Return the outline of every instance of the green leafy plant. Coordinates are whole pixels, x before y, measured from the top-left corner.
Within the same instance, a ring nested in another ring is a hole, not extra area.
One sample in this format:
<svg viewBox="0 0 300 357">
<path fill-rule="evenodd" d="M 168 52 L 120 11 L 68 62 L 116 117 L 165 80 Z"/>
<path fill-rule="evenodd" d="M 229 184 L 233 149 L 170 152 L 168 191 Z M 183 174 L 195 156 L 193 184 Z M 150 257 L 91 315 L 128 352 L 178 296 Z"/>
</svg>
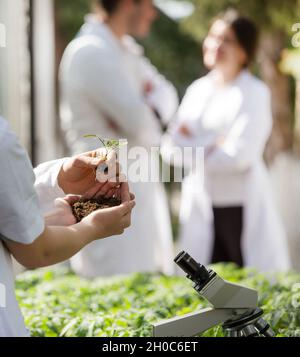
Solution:
<svg viewBox="0 0 300 357">
<path fill-rule="evenodd" d="M 119 148 L 120 146 L 127 145 L 127 141 L 126 140 L 121 142 L 119 141 L 121 140 L 103 138 L 103 139 L 98 135 L 92 134 L 91 134 L 84 135 L 84 138 L 94 138 L 98 139 L 106 151 L 106 155 L 105 156 L 106 158 L 110 150 L 114 150 Z"/>
<path fill-rule="evenodd" d="M 108 278 L 100 278 L 90 281 L 78 277 L 67 270 L 56 270 L 49 271 L 41 270 L 26 272 L 18 277 L 16 283 L 17 298 L 25 317 L 25 321 L 33 336 L 144 336 L 151 336 L 152 329 L 151 324 L 163 319 L 196 311 L 209 305 L 194 290 L 191 283 L 185 277 L 167 277 L 163 275 L 137 274 Z M 212 266 L 224 279 L 257 289 L 259 293 L 259 306 L 263 308 L 265 313 L 264 317 L 271 325 L 278 336 L 300 336 L 300 275 L 295 273 L 266 276 L 249 269 L 239 269 L 234 265 L 221 265 Z M 218 326 L 206 332 L 204 336 L 223 336 L 222 328 Z"/>
</svg>

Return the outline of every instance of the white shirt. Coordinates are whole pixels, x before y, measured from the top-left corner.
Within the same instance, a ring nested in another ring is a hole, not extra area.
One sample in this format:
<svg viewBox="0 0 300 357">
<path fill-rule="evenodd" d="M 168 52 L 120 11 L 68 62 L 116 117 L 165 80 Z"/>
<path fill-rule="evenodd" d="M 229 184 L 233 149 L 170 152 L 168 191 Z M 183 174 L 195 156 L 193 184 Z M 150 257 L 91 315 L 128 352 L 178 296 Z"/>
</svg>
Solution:
<svg viewBox="0 0 300 357">
<path fill-rule="evenodd" d="M 66 139 L 72 154 L 91 150 L 97 147 L 97 143 L 83 138 L 85 134 L 96 133 L 111 138 L 126 138 L 131 146 L 142 146 L 146 147 L 159 146 L 162 133 L 160 124 L 150 107 L 156 108 L 164 122 L 170 120 L 177 110 L 178 98 L 175 88 L 162 76 L 158 72 L 144 56 L 142 48 L 131 38 L 126 35 L 121 41 L 112 33 L 109 27 L 91 18 L 83 26 L 78 36 L 67 47 L 60 66 L 61 101 L 60 109 L 62 126 L 66 134 Z M 154 90 L 148 95 L 143 95 L 143 87 L 147 82 L 151 82 Z"/>
<path fill-rule="evenodd" d="M 265 84 L 253 76 L 247 71 L 242 71 L 236 79 L 223 88 L 219 88 L 214 84 L 213 72 L 197 81 L 189 87 L 177 114 L 177 122 L 172 131 L 172 135 L 176 144 L 182 146 L 203 147 L 208 150 L 221 137 L 225 138 L 223 145 L 215 149 L 205 160 L 205 184 L 207 191 L 214 206 L 224 206 L 243 205 L 245 198 L 245 182 L 248 172 L 256 161 L 261 161 L 265 145 L 270 133 L 272 125 L 272 117 L 269 91 Z M 177 129 L 182 123 L 188 127 L 193 136 L 192 138 L 184 138 Z"/>
<path fill-rule="evenodd" d="M 43 214 L 49 212 L 55 208 L 55 199 L 60 197 L 61 198 L 65 197 L 66 195 L 63 190 L 59 187 L 57 179 L 60 170 L 64 162 L 68 158 L 64 158 L 55 160 L 43 163 L 36 167 L 34 171 L 36 177 L 34 185 L 35 190 L 38 194 L 40 207 Z"/>
<path fill-rule="evenodd" d="M 37 167 L 35 171 L 36 179 L 28 156 L 23 148 L 21 147 L 17 138 L 9 129 L 6 121 L 0 117 L 0 163 L 1 167 L 0 176 L 0 285 L 0 337 L 18 337 L 29 336 L 29 332 L 26 327 L 14 293 L 14 276 L 11 256 L 4 244 L 7 239 L 24 244 L 31 244 L 44 231 L 44 221 L 41 211 L 46 212 L 52 208 L 54 199 L 65 195 L 58 185 L 57 180 L 58 173 L 65 159 L 45 163 Z"/>
<path fill-rule="evenodd" d="M 0 282 L 5 294 L 5 306 L 0 306 L 0 336 L 28 336 L 29 334 L 25 327 L 22 315 L 15 297 L 14 288 L 14 278 L 11 257 L 4 245 L 5 240 L 9 240 L 24 244 L 30 244 L 44 231 L 44 221 L 39 208 L 38 198 L 33 186 L 35 178 L 29 158 L 19 143 L 15 135 L 9 131 L 7 123 L 0 117 L 0 163 L 1 167 L 0 180 L 1 184 L 0 189 Z"/>
</svg>

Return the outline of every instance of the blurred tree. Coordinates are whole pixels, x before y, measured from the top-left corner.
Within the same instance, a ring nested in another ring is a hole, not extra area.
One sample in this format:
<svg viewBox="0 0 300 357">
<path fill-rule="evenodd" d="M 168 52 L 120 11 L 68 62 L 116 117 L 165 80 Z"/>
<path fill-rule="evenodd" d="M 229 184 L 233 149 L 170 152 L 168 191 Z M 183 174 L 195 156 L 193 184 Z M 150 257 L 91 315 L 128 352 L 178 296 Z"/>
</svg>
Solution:
<svg viewBox="0 0 300 357">
<path fill-rule="evenodd" d="M 300 48 L 295 49 L 290 49 L 283 52 L 282 60 L 280 64 L 280 69 L 281 67 L 282 72 L 289 74 L 293 76 L 296 82 L 296 87 L 295 116 L 295 120 L 294 147 L 296 151 L 300 153 Z"/>
<path fill-rule="evenodd" d="M 201 47 L 195 39 L 184 31 L 179 24 L 162 13 L 160 15 L 153 27 L 149 37 L 141 42 L 145 49 L 145 54 L 158 69 L 162 73 L 175 85 L 179 92 L 182 97 L 188 85 L 197 78 L 205 73 L 205 70 L 202 61 L 202 56 Z"/>
<path fill-rule="evenodd" d="M 259 65 L 261 76 L 271 88 L 273 99 L 274 128 L 267 155 L 269 159 L 281 151 L 290 149 L 292 146 L 293 135 L 292 134 L 292 118 L 290 86 L 289 77 L 281 72 L 278 65 L 281 57 L 282 49 L 289 46 L 292 35 L 291 31 L 292 25 L 300 20 L 300 0 L 207 0 L 190 0 L 195 6 L 195 11 L 193 15 L 185 20 L 182 24 L 183 28 L 189 33 L 193 35 L 198 41 L 202 41 L 210 25 L 212 20 L 218 13 L 223 11 L 230 7 L 238 10 L 243 14 L 249 16 L 254 19 L 261 29 L 261 44 L 259 54 Z"/>
</svg>

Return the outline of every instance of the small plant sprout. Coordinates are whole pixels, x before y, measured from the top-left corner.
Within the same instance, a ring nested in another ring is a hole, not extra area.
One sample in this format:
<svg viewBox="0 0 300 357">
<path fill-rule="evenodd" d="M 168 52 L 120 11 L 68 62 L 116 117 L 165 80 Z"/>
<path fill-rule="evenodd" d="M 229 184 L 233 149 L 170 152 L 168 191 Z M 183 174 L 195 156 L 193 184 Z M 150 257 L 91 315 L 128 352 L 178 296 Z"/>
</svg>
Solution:
<svg viewBox="0 0 300 357">
<path fill-rule="evenodd" d="M 97 138 L 105 149 L 105 154 L 103 157 L 100 153 L 99 156 L 105 161 L 106 161 L 109 153 L 111 151 L 117 149 L 121 146 L 127 145 L 127 141 L 125 140 L 120 141 L 115 139 L 102 139 L 99 135 L 89 134 L 88 135 L 84 135 L 85 138 Z M 109 168 L 107 164 L 104 162 L 97 167 L 96 172 L 96 180 L 100 182 L 105 181 L 107 177 Z"/>
<path fill-rule="evenodd" d="M 103 139 L 98 135 L 92 134 L 88 134 L 83 136 L 86 138 L 97 138 L 105 149 L 106 153 L 105 155 L 105 159 L 107 158 L 108 154 L 111 150 L 118 149 L 120 146 L 127 145 L 127 141 L 126 140 L 121 142 L 119 140 L 113 139 L 109 139 L 105 138 Z"/>
</svg>

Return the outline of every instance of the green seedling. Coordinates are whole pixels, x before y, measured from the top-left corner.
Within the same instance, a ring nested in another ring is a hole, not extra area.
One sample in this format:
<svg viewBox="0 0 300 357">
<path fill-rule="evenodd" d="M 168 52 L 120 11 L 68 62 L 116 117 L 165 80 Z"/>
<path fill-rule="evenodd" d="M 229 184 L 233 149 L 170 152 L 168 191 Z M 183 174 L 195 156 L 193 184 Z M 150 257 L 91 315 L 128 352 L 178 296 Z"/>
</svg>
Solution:
<svg viewBox="0 0 300 357">
<path fill-rule="evenodd" d="M 113 150 L 117 149 L 122 146 L 127 145 L 127 141 L 126 140 L 121 142 L 119 140 L 113 139 L 109 139 L 105 138 L 103 139 L 98 135 L 92 134 L 88 134 L 83 136 L 86 138 L 95 138 L 99 140 L 102 145 L 105 149 L 106 153 L 104 159 L 106 159 L 110 151 Z"/>
</svg>

